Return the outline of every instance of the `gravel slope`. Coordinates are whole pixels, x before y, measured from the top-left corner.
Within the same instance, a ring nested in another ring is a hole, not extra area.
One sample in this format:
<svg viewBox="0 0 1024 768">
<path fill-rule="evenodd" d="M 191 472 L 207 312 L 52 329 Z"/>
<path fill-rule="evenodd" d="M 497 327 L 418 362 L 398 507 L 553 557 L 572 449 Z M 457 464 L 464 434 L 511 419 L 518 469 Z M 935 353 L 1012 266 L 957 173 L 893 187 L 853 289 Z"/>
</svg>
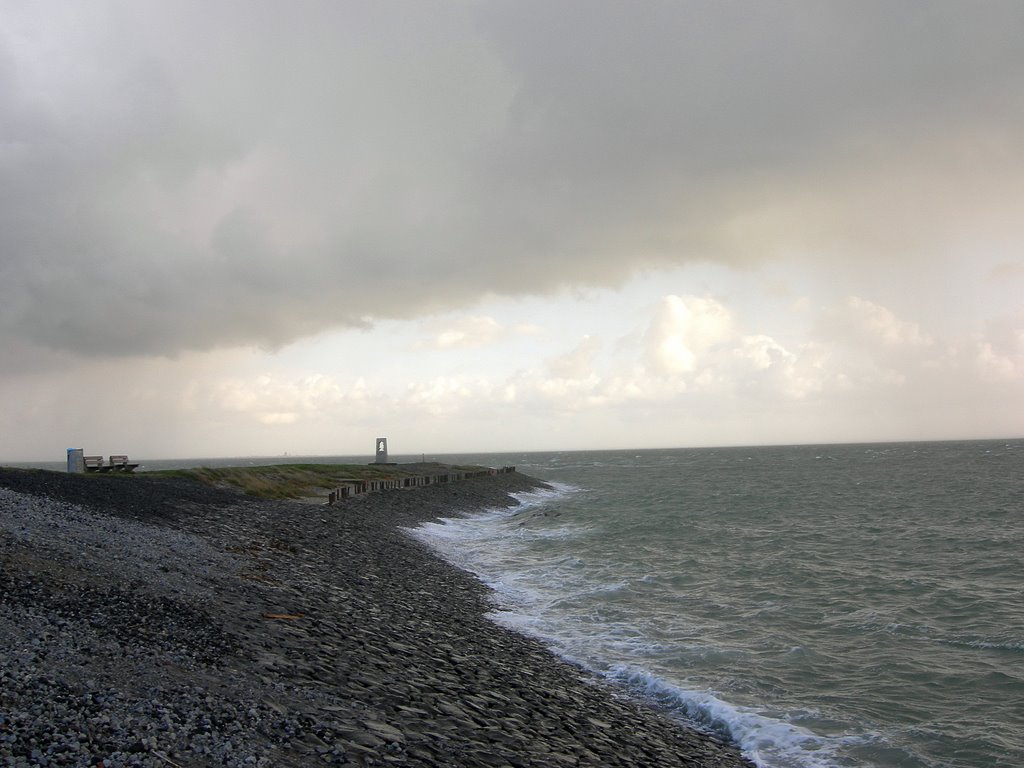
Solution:
<svg viewBox="0 0 1024 768">
<path fill-rule="evenodd" d="M 488 590 L 471 576 L 447 565 L 399 529 L 442 515 L 512 503 L 508 493 L 536 486 L 537 482 L 516 473 L 427 488 L 365 495 L 332 507 L 290 502 L 263 502 L 184 481 L 142 476 L 121 478 L 0 469 L 0 766 L 313 766 L 749 766 L 732 747 L 675 724 L 553 656 L 538 643 L 489 622 Z"/>
</svg>

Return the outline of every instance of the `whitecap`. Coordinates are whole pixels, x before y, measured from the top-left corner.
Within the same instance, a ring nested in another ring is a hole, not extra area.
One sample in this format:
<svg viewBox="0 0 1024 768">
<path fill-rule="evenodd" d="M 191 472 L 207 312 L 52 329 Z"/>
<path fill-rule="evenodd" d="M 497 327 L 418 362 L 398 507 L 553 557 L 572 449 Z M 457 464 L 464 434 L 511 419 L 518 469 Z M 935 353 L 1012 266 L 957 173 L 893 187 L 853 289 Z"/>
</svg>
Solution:
<svg viewBox="0 0 1024 768">
<path fill-rule="evenodd" d="M 668 682 L 640 668 L 622 665 L 611 668 L 606 674 L 610 679 L 624 683 L 634 690 L 669 707 L 704 728 L 730 739 L 738 745 L 745 756 L 762 768 L 832 768 L 839 762 L 838 749 L 843 745 L 864 741 L 857 737 L 824 737 L 793 723 L 765 715 L 751 708 L 734 705 L 719 698 L 712 692 L 684 688 Z"/>
</svg>

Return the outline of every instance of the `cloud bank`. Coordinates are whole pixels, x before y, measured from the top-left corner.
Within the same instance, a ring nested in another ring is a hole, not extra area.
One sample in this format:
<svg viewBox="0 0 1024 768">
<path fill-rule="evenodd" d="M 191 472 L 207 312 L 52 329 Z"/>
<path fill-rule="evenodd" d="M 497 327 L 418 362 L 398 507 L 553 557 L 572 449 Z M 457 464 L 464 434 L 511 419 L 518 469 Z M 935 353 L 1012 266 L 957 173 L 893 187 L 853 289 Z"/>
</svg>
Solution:
<svg viewBox="0 0 1024 768">
<path fill-rule="evenodd" d="M 247 370 L 240 352 L 234 365 L 218 366 L 212 358 L 185 383 L 174 372 L 180 365 L 156 358 L 141 365 L 125 359 L 94 362 L 76 382 L 48 379 L 3 385 L 4 398 L 22 405 L 0 419 L 0 452 L 30 449 L 44 455 L 57 453 L 40 425 L 57 419 L 59 432 L 96 444 L 147 446 L 150 455 L 188 455 L 199 447 L 217 456 L 302 450 L 327 455 L 354 452 L 380 431 L 409 452 L 524 449 L 555 445 L 562 448 L 700 445 L 978 437 L 1020 434 L 1024 372 L 1024 332 L 1000 340 L 971 336 L 943 337 L 869 300 L 852 295 L 833 305 L 809 311 L 809 334 L 792 342 L 779 340 L 773 328 L 752 323 L 742 310 L 706 296 L 668 294 L 652 307 L 641 335 L 587 336 L 555 355 L 501 371 L 480 362 L 461 372 L 423 373 L 418 357 L 436 354 L 433 348 L 408 349 L 408 375 L 397 378 L 384 373 Z M 92 407 L 53 414 L 52 403 L 69 400 L 85 388 Z M 134 384 L 127 391 L 109 386 L 111 379 L 123 378 L 128 369 Z M 516 339 L 497 335 L 488 343 L 507 351 Z M 832 334 L 828 328 L 839 321 L 845 334 Z"/>
<path fill-rule="evenodd" d="M 705 259 L 743 266 L 781 257 L 881 269 L 898 261 L 926 265 L 942 256 L 962 257 L 983 233 L 986 245 L 997 250 L 1019 240 L 1017 201 L 1024 198 L 1024 77 L 1024 4 L 1013 2 L 887 2 L 493 3 L 361 3 L 191 2 L 7 3 L 0 41 L 0 338 L 18 363 L 45 367 L 49 348 L 89 357 L 179 355 L 188 351 L 245 346 L 276 348 L 320 331 L 473 306 L 486 296 L 544 294 L 579 285 L 617 285 L 638 269 Z M 660 339 L 648 360 L 666 371 L 692 368 L 694 326 L 686 326 Z M 584 348 L 555 366 L 582 370 L 590 353 Z M 751 356 L 774 360 L 771 344 L 750 341 Z M 901 342 L 910 329 L 889 328 Z"/>
</svg>

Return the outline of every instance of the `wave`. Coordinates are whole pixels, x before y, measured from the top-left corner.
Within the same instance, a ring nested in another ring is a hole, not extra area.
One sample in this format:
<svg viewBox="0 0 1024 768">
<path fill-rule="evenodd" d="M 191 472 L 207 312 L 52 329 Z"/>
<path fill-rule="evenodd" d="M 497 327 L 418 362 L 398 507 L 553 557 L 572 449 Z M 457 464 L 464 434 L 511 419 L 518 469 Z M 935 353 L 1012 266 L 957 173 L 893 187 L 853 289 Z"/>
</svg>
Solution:
<svg viewBox="0 0 1024 768">
<path fill-rule="evenodd" d="M 517 632 L 538 638 L 560 657 L 604 677 L 665 708 L 688 723 L 736 743 L 747 757 L 763 768 L 825 768 L 840 765 L 835 748 L 838 740 L 822 737 L 798 725 L 727 702 L 706 691 L 688 690 L 636 665 L 610 664 L 599 657 L 639 660 L 664 653 L 668 648 L 627 623 L 605 623 L 598 639 L 566 618 L 580 613 L 566 610 L 566 603 L 617 593 L 629 586 L 628 580 L 588 581 L 570 584 L 563 578 L 544 580 L 557 583 L 558 588 L 550 591 L 527 573 L 536 562 L 517 562 L 514 543 L 524 536 L 538 541 L 544 537 L 576 535 L 583 528 L 572 521 L 552 523 L 550 517 L 544 521 L 545 527 L 525 530 L 515 522 L 581 489 L 563 484 L 552 489 L 516 494 L 519 504 L 511 509 L 489 509 L 468 517 L 450 518 L 423 524 L 409 532 L 456 565 L 475 574 L 496 592 L 496 609 L 487 615 L 492 620 Z M 546 563 L 549 575 L 552 568 L 562 574 L 574 564 L 564 559 Z"/>
<path fill-rule="evenodd" d="M 496 542 L 528 537 L 532 539 L 559 539 L 575 535 L 582 529 L 571 521 L 560 522 L 556 525 L 535 526 L 527 525 L 534 517 L 538 509 L 547 508 L 560 499 L 580 491 L 578 487 L 561 483 L 549 483 L 550 487 L 510 494 L 519 503 L 511 508 L 483 508 L 478 512 L 463 516 L 436 519 L 404 530 L 418 540 L 431 547 L 451 563 L 473 573 L 491 588 L 521 604 L 529 601 L 525 593 L 528 589 L 514 585 L 517 562 L 495 562 Z"/>
<path fill-rule="evenodd" d="M 976 639 L 965 639 L 953 638 L 951 639 L 942 639 L 941 642 L 950 645 L 972 648 L 983 650 L 991 650 L 1017 652 L 1024 652 L 1024 641 L 1020 640 L 1003 640 L 986 638 Z"/>
<path fill-rule="evenodd" d="M 641 668 L 628 665 L 616 665 L 603 673 L 607 678 L 625 685 L 710 732 L 726 737 L 738 745 L 745 756 L 761 767 L 788 766 L 795 768 L 832 768 L 843 763 L 837 750 L 840 746 L 864 742 L 860 737 L 824 737 L 793 723 L 767 716 L 753 709 L 731 704 L 706 691 L 692 690 L 673 684 Z"/>
<path fill-rule="evenodd" d="M 516 492 L 511 494 L 519 503 L 521 507 L 540 504 L 578 492 L 584 489 L 572 484 L 548 481 L 549 488 L 539 488 L 529 491 Z M 519 506 L 513 511 L 519 511 Z"/>
<path fill-rule="evenodd" d="M 768 716 L 753 709 L 732 704 L 707 691 L 689 689 L 675 684 L 642 667 L 631 664 L 604 665 L 585 654 L 591 649 L 577 647 L 570 637 L 553 635 L 545 619 L 507 607 L 490 613 L 489 618 L 510 629 L 539 639 L 561 658 L 602 677 L 675 716 L 689 726 L 736 744 L 745 756 L 761 768 L 834 768 L 843 764 L 838 747 L 855 743 L 865 743 L 864 739 L 856 737 L 826 738 L 796 724 Z M 634 659 L 665 651 L 665 646 L 640 637 L 618 637 L 604 636 L 602 644 L 611 651 L 624 651 Z"/>
<path fill-rule="evenodd" d="M 909 640 L 971 649 L 1017 652 L 1024 651 L 1024 641 L 1018 637 L 1003 637 L 961 635 L 925 624 L 895 621 L 887 621 L 873 611 L 866 611 L 863 620 L 847 624 L 852 629 L 870 633 L 877 632 L 903 637 Z"/>
</svg>

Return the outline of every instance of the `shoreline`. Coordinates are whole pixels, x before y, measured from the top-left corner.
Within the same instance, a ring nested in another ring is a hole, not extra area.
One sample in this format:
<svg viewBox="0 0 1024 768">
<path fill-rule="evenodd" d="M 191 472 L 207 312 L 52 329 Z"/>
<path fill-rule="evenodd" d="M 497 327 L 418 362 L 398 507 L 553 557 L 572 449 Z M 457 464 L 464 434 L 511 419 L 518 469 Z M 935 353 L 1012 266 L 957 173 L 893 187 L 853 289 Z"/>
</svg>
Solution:
<svg viewBox="0 0 1024 768">
<path fill-rule="evenodd" d="M 540 642 L 493 623 L 484 615 L 491 610 L 490 589 L 401 530 L 429 520 L 514 504 L 508 494 L 544 485 L 516 472 L 409 490 L 381 491 L 327 506 L 260 500 L 171 478 L 105 478 L 0 469 L 0 757 L 15 757 L 13 765 L 265 766 L 348 765 L 473 766 L 751 766 L 734 747 L 683 725 L 548 651 Z"/>
</svg>

